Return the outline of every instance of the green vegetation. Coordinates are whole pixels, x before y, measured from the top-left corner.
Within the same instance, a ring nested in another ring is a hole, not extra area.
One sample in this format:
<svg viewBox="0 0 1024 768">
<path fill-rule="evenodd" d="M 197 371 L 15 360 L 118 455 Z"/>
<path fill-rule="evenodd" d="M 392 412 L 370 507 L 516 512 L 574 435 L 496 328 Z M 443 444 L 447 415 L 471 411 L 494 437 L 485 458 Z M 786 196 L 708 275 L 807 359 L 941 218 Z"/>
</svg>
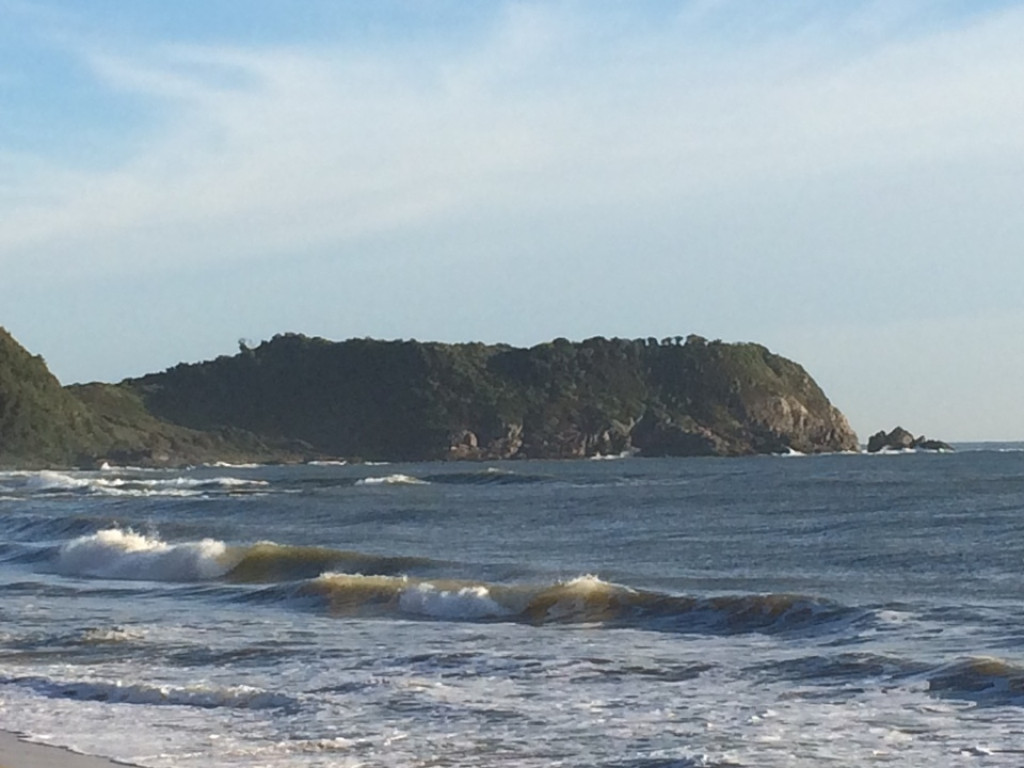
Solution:
<svg viewBox="0 0 1024 768">
<path fill-rule="evenodd" d="M 5 329 L 0 328 L 0 460 L 4 465 L 35 466 L 72 463 L 88 445 L 88 436 L 93 426 L 92 415 L 87 408 L 62 388 L 41 357 L 31 355 L 13 339 Z"/>
<path fill-rule="evenodd" d="M 338 343 L 288 333 L 234 356 L 185 366 L 124 383 L 140 393 L 148 409 L 161 418 L 196 429 L 232 427 L 278 439 L 301 440 L 325 454 L 396 460 L 455 458 L 576 457 L 633 450 L 648 455 L 725 455 L 788 450 L 812 451 L 856 449 L 856 436 L 802 367 L 754 344 L 727 344 L 694 336 L 657 341 L 593 338 L 576 344 L 561 338 L 526 350 L 502 345 L 428 343 L 355 339 Z"/>
<path fill-rule="evenodd" d="M 657 341 L 593 338 L 576 344 L 562 338 L 524 350 L 504 345 L 428 343 L 361 339 L 336 342 L 289 333 L 252 348 L 242 345 L 238 354 L 196 364 L 186 364 L 116 385 L 94 384 L 62 388 L 39 357 L 33 357 L 0 328 L 0 464 L 24 466 L 86 464 L 102 460 L 151 465 L 220 460 L 290 461 L 326 456 L 388 460 L 530 458 L 572 458 L 629 451 L 647 455 L 733 455 L 763 452 L 856 450 L 856 436 L 802 367 L 754 344 L 727 344 L 694 336 Z"/>
</svg>

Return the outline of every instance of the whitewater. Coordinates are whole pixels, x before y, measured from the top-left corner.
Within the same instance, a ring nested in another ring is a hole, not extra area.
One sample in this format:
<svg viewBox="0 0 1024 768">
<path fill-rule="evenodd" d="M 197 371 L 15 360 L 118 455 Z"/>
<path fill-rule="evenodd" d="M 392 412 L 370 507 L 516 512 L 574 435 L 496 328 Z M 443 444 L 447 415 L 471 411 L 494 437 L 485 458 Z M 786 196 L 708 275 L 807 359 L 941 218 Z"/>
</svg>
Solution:
<svg viewBox="0 0 1024 768">
<path fill-rule="evenodd" d="M 0 727 L 37 741 L 152 768 L 176 766 L 463 766 L 653 768 L 797 766 L 1020 766 L 1024 756 L 1024 445 L 963 446 L 954 454 L 837 455 L 655 460 L 622 457 L 596 462 L 264 466 L 223 464 L 170 471 L 108 466 L 96 471 L 0 472 Z"/>
</svg>

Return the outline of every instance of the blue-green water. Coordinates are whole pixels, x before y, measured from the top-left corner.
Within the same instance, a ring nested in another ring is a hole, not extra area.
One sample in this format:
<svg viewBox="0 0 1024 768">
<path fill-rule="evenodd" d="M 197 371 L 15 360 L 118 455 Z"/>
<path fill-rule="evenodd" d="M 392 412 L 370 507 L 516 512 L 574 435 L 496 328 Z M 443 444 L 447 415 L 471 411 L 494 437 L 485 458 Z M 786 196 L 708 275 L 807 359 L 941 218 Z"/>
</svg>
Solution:
<svg viewBox="0 0 1024 768">
<path fill-rule="evenodd" d="M 150 766 L 588 766 L 668 768 L 687 766 L 949 765 L 1020 766 L 1024 757 L 1024 450 L 1004 444 L 945 454 L 360 466 L 206 467 L 191 470 L 0 473 L 0 726 L 42 740 Z"/>
</svg>

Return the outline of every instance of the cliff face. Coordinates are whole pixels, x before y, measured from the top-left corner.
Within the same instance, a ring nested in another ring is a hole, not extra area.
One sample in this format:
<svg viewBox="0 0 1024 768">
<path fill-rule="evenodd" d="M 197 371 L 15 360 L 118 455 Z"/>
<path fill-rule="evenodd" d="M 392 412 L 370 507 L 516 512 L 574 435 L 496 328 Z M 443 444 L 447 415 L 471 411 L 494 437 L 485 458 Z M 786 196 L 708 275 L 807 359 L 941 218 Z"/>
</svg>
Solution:
<svg viewBox="0 0 1024 768">
<path fill-rule="evenodd" d="M 727 344 L 694 338 L 658 341 L 593 338 L 577 344 L 561 339 L 525 350 L 506 346 L 353 340 L 337 343 L 287 334 L 231 357 L 172 369 L 125 383 L 159 418 L 198 430 L 230 427 L 276 439 L 298 440 L 325 454 L 392 460 L 520 458 L 571 458 L 630 451 L 646 455 L 736 455 L 793 450 L 804 452 L 858 450 L 856 435 L 802 367 L 755 344 Z"/>
</svg>

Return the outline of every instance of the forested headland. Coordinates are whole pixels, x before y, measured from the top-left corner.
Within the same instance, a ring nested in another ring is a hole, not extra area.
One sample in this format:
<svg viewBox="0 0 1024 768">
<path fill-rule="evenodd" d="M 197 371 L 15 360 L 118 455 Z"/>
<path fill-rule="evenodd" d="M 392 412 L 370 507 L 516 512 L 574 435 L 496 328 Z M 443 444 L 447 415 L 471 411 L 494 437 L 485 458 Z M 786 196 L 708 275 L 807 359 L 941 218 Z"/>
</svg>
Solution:
<svg viewBox="0 0 1024 768">
<path fill-rule="evenodd" d="M 100 462 L 165 465 L 215 461 L 299 461 L 317 458 L 400 460 L 571 458 L 627 453 L 643 456 L 709 456 L 858 450 L 857 436 L 802 366 L 756 344 L 710 341 L 695 335 L 657 340 L 596 337 L 579 342 L 560 339 L 530 347 L 357 339 L 338 342 L 287 333 L 255 346 L 241 344 L 237 353 L 111 384 L 61 386 L 38 357 L 30 354 L 0 328 L 0 463 L 8 466 L 89 465 Z"/>
</svg>

